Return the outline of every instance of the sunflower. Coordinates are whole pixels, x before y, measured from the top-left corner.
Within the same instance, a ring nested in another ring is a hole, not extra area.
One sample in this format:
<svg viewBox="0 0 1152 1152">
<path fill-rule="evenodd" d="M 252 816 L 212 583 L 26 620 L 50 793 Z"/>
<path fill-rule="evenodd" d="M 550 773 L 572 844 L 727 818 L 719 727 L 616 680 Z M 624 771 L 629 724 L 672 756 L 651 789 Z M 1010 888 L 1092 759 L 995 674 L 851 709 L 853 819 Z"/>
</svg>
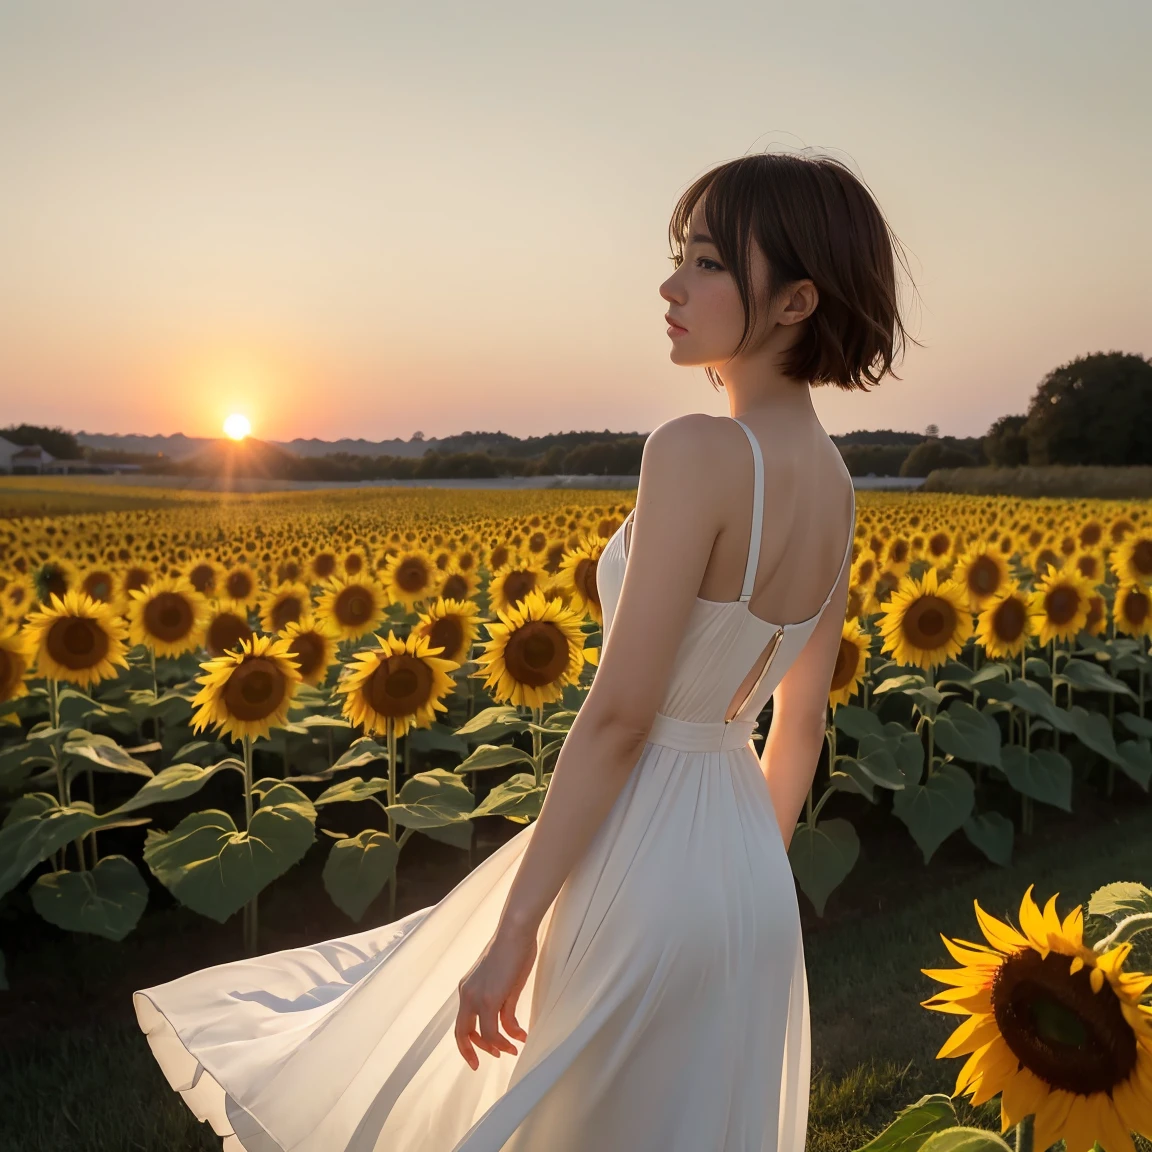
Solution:
<svg viewBox="0 0 1152 1152">
<path fill-rule="evenodd" d="M 973 629 L 971 614 L 966 602 L 968 594 L 962 586 L 951 580 L 939 582 L 936 568 L 928 567 L 920 580 L 907 576 L 902 577 L 883 607 L 879 628 L 884 637 L 882 651 L 891 654 L 898 663 L 916 665 L 927 671 L 961 652 Z"/>
<path fill-rule="evenodd" d="M 834 709 L 837 704 L 847 704 L 859 691 L 864 680 L 871 643 L 871 637 L 860 625 L 857 619 L 844 622 L 829 692 L 829 703 Z"/>
<path fill-rule="evenodd" d="M 235 739 L 267 737 L 272 728 L 286 726 L 290 700 L 301 678 L 287 639 L 258 635 L 241 642 L 239 650 L 228 652 L 201 664 L 204 674 L 195 680 L 203 686 L 191 702 L 195 711 L 192 726 L 197 733 L 210 725 Z"/>
<path fill-rule="evenodd" d="M 419 635 L 426 636 L 434 649 L 439 648 L 438 655 L 461 665 L 468 658 L 478 634 L 477 622 L 480 614 L 474 602 L 445 599 L 441 595 L 431 606 L 428 612 L 418 614 L 418 622 L 412 629 Z"/>
<path fill-rule="evenodd" d="M 306 566 L 307 575 L 313 584 L 323 584 L 336 573 L 338 561 L 336 554 L 330 550 L 325 549 L 316 553 L 311 557 Z"/>
<path fill-rule="evenodd" d="M 1042 646 L 1054 638 L 1062 641 L 1074 639 L 1087 622 L 1089 596 L 1095 591 L 1093 585 L 1076 572 L 1051 568 L 1038 580 L 1030 595 L 1030 606 L 1033 627 Z"/>
<path fill-rule="evenodd" d="M 605 546 L 603 539 L 593 534 L 588 534 L 582 538 L 577 547 L 566 552 L 561 562 L 557 575 L 564 589 L 568 605 L 582 616 L 587 615 L 601 627 L 604 621 L 597 581 L 598 562 Z"/>
<path fill-rule="evenodd" d="M 207 602 L 185 577 L 167 577 L 153 582 L 132 593 L 127 615 L 131 643 L 144 646 L 157 656 L 176 657 L 201 645 L 209 609 Z"/>
<path fill-rule="evenodd" d="M 480 588 L 480 579 L 474 568 L 462 568 L 455 557 L 442 572 L 437 595 L 445 600 L 468 601 L 474 600 Z"/>
<path fill-rule="evenodd" d="M 441 575 L 425 549 L 409 547 L 389 557 L 384 567 L 380 570 L 380 580 L 392 601 L 401 603 L 410 611 L 417 600 L 431 600 L 437 593 Z"/>
<path fill-rule="evenodd" d="M 977 615 L 976 638 L 990 660 L 1019 656 L 1026 647 L 1032 632 L 1033 618 L 1030 614 L 1030 596 L 1012 582 L 1002 588 Z"/>
<path fill-rule="evenodd" d="M 1131 636 L 1152 635 L 1152 590 L 1139 583 L 1134 582 L 1118 588 L 1113 604 L 1113 623 L 1116 631 Z"/>
<path fill-rule="evenodd" d="M 1000 1092 L 1002 1132 L 1034 1114 L 1034 1148 L 1046 1149 L 1063 1136 L 1068 1152 L 1090 1152 L 1096 1139 L 1111 1152 L 1135 1152 L 1129 1132 L 1152 1133 L 1152 1007 L 1139 1002 L 1152 976 L 1120 970 L 1133 944 L 1128 941 L 1099 953 L 1083 941 L 1083 909 L 1078 906 L 1061 922 L 1055 911 L 1055 894 L 1041 912 L 1032 899 L 1032 884 L 1022 898 L 1019 913 L 1020 931 L 988 914 L 974 901 L 977 919 L 990 946 L 941 936 L 951 956 L 964 966 L 958 969 L 921 969 L 927 975 L 951 987 L 920 1003 L 931 1010 L 967 1015 L 937 1054 L 937 1058 L 969 1055 L 959 1073 L 953 1095 L 968 1094 L 976 1107 Z"/>
<path fill-rule="evenodd" d="M 297 621 L 311 610 L 311 601 L 309 589 L 301 583 L 283 583 L 275 590 L 266 594 L 261 600 L 260 607 L 261 625 L 266 632 L 273 633 L 281 632 L 289 623 Z"/>
<path fill-rule="evenodd" d="M 387 598 L 383 587 L 373 580 L 364 577 L 354 580 L 344 580 L 333 576 L 325 584 L 316 608 L 316 617 L 330 622 L 340 638 L 354 640 L 362 637 L 373 630 L 383 618 L 387 605 Z"/>
<path fill-rule="evenodd" d="M 1111 568 L 1120 584 L 1139 583 L 1152 586 L 1152 530 L 1132 531 L 1113 551 L 1110 557 Z"/>
<path fill-rule="evenodd" d="M 30 615 L 25 626 L 30 648 L 35 652 L 36 668 L 39 674 L 52 679 L 69 681 L 85 688 L 118 676 L 117 667 L 128 667 L 125 651 L 126 625 L 113 609 L 73 589 L 62 597 L 52 596 L 50 605 Z"/>
<path fill-rule="evenodd" d="M 116 606 L 121 611 L 127 611 L 132 599 L 131 592 L 140 590 L 155 579 L 155 574 L 151 567 L 138 563 L 131 563 L 119 573 L 119 582 L 115 599 Z"/>
<path fill-rule="evenodd" d="M 21 620 L 36 607 L 37 603 L 31 581 L 26 577 L 17 576 L 10 579 L 0 594 L 0 620 L 6 619 L 17 622 Z"/>
<path fill-rule="evenodd" d="M 36 568 L 32 574 L 32 583 L 38 600 L 46 604 L 52 596 L 63 597 L 66 592 L 77 587 L 79 578 L 76 568 L 68 561 L 59 557 L 52 557 Z"/>
<path fill-rule="evenodd" d="M 342 713 L 353 724 L 363 725 L 365 733 L 385 733 L 388 719 L 393 720 L 395 736 L 401 737 L 412 727 L 429 727 L 435 719 L 435 712 L 448 710 L 440 699 L 452 690 L 454 682 L 449 673 L 459 666 L 456 661 L 444 659 L 435 654 L 427 638 L 411 631 L 405 639 L 398 639 L 390 628 L 387 638 L 376 635 L 379 647 L 358 651 L 346 666 L 337 690 L 345 696 Z"/>
<path fill-rule="evenodd" d="M 253 632 L 247 620 L 246 615 L 218 602 L 213 602 L 210 607 L 210 614 L 205 629 L 204 646 L 211 657 L 218 657 L 237 648 L 241 642 L 252 638 Z"/>
<path fill-rule="evenodd" d="M 110 604 L 115 600 L 117 579 L 115 573 L 109 568 L 94 568 L 86 571 L 79 584 L 79 589 L 95 600 Z"/>
<path fill-rule="evenodd" d="M 0 704 L 4 704 L 15 698 L 27 694 L 25 675 L 28 669 L 29 661 L 26 638 L 13 624 L 5 626 L 0 625 Z"/>
<path fill-rule="evenodd" d="M 218 596 L 224 570 L 217 560 L 207 553 L 198 553 L 191 556 L 187 564 L 187 579 L 200 594 L 209 598 Z"/>
<path fill-rule="evenodd" d="M 316 620 L 309 611 L 296 620 L 289 622 L 282 630 L 281 637 L 289 641 L 291 656 L 297 662 L 303 683 L 315 686 L 325 680 L 329 667 L 336 661 L 336 642 L 338 638 L 332 626 L 325 620 Z"/>
<path fill-rule="evenodd" d="M 249 564 L 241 562 L 235 565 L 225 572 L 219 585 L 219 594 L 221 599 L 227 601 L 233 609 L 246 609 L 253 606 L 259 598 L 260 589 L 258 576 Z"/>
<path fill-rule="evenodd" d="M 956 561 L 950 578 L 965 588 L 969 597 L 970 608 L 976 610 L 985 606 L 1005 588 L 1010 578 L 1007 561 L 988 544 L 981 544 L 963 552 Z"/>
<path fill-rule="evenodd" d="M 473 676 L 486 677 L 485 687 L 490 688 L 498 702 L 537 707 L 562 699 L 564 687 L 578 682 L 584 661 L 581 624 L 583 618 L 556 598 L 547 599 L 535 589 L 515 606 L 498 612 L 500 623 L 485 623 L 490 638 L 477 662 L 482 668 Z"/>
</svg>

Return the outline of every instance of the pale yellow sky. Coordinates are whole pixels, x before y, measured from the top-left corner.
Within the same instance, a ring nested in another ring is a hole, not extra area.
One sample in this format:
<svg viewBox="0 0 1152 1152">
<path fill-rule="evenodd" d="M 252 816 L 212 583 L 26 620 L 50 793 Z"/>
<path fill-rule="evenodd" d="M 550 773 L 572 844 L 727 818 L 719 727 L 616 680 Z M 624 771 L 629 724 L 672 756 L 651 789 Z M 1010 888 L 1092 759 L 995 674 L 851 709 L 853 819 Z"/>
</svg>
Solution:
<svg viewBox="0 0 1152 1152">
<path fill-rule="evenodd" d="M 648 430 L 682 411 L 728 412 L 702 372 L 670 363 L 659 285 L 669 273 L 666 222 L 680 191 L 713 164 L 763 148 L 814 148 L 843 158 L 867 181 L 907 250 L 919 292 L 907 320 L 921 342 L 871 395 L 818 390 L 816 405 L 830 433 L 881 427 L 979 436 L 999 414 L 1022 411 L 1044 373 L 1079 354 L 1115 350 L 1152 355 L 1152 80 L 1146 63 L 1152 8 L 1145 0 L 855 3 L 613 2 L 404 5 L 343 2 L 0 0 L 0 425 L 23 420 L 97 432 L 217 434 L 227 412 L 244 411 L 263 438 L 441 436 L 468 429 L 527 435 L 575 429 Z"/>
</svg>

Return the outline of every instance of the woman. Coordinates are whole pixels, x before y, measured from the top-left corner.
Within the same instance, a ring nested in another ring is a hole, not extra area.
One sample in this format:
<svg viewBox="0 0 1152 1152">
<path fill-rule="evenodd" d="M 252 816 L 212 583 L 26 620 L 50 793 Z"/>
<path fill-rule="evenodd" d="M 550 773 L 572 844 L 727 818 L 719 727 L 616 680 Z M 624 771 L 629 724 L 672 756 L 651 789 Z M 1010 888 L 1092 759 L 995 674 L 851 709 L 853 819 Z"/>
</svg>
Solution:
<svg viewBox="0 0 1152 1152">
<path fill-rule="evenodd" d="M 810 1072 L 807 988 L 796 895 L 787 850 L 820 756 L 848 589 L 855 519 L 852 479 L 812 408 L 813 384 L 865 390 L 891 372 L 894 343 L 907 338 L 897 309 L 893 237 L 868 190 L 847 168 L 828 158 L 761 154 L 722 164 L 696 180 L 682 196 L 669 227 L 675 270 L 662 286 L 673 363 L 699 367 L 727 393 L 731 417 L 684 415 L 660 425 L 646 440 L 635 509 L 605 547 L 596 572 L 606 637 L 595 681 L 564 744 L 539 818 L 486 859 L 439 903 L 382 927 L 314 945 L 209 968 L 134 994 L 138 1019 L 172 1087 L 224 1138 L 225 1152 L 800 1152 L 805 1140 Z M 770 730 L 759 758 L 751 738 L 769 697 L 774 700 Z"/>
</svg>

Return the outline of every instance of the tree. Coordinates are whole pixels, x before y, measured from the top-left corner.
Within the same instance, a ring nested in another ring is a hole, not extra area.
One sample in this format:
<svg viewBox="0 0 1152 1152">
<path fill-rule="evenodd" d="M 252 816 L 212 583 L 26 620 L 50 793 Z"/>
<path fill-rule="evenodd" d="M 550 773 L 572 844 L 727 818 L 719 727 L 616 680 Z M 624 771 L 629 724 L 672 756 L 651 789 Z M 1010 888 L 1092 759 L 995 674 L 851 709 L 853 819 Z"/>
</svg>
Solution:
<svg viewBox="0 0 1152 1152">
<path fill-rule="evenodd" d="M 939 426 L 934 423 L 930 423 L 925 430 L 925 435 L 930 438 L 935 438 L 939 436 Z"/>
<path fill-rule="evenodd" d="M 84 454 L 74 435 L 58 426 L 50 428 L 25 424 L 0 429 L 0 438 L 6 439 L 11 443 L 26 447 L 38 445 L 56 459 L 76 460 L 81 459 Z"/>
<path fill-rule="evenodd" d="M 1028 464 L 1028 446 L 1022 430 L 1026 420 L 1026 415 L 1004 415 L 994 422 L 983 438 L 984 451 L 991 465 L 1001 467 L 1016 467 Z"/>
<path fill-rule="evenodd" d="M 933 469 L 942 468 L 972 467 L 978 463 L 971 454 L 955 446 L 937 439 L 926 439 L 909 452 L 899 471 L 899 476 L 910 477 L 926 477 Z"/>
<path fill-rule="evenodd" d="M 1063 364 L 1045 376 L 1032 399 L 1022 432 L 1027 444 L 1030 464 L 1103 465 L 1123 466 L 1152 464 L 1152 439 L 1148 431 L 1152 426 L 1152 359 L 1113 351 L 1091 354 Z"/>
</svg>

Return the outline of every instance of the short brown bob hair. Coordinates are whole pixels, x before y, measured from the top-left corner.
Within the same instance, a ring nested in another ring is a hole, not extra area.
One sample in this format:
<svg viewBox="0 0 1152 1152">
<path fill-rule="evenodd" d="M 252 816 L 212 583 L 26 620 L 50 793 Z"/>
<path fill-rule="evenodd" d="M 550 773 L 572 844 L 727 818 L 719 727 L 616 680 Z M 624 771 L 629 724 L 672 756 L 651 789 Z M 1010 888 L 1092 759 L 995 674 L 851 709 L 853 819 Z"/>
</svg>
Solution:
<svg viewBox="0 0 1152 1152">
<path fill-rule="evenodd" d="M 669 242 L 677 268 L 682 261 L 693 207 L 706 192 L 704 217 L 721 259 L 734 276 L 744 308 L 745 326 L 734 356 L 745 348 L 755 324 L 755 298 L 750 281 L 750 236 L 765 254 L 769 269 L 768 299 L 772 301 L 798 279 L 811 279 L 819 291 L 819 302 L 782 366 L 786 376 L 813 384 L 831 383 L 843 389 L 867 391 L 887 374 L 900 379 L 891 369 L 895 343 L 920 343 L 907 335 L 899 313 L 893 253 L 900 245 L 865 184 L 846 166 L 832 157 L 767 152 L 742 157 L 716 166 L 694 181 L 678 200 L 669 225 Z M 724 384 L 710 365 L 705 374 L 718 390 Z"/>
</svg>

